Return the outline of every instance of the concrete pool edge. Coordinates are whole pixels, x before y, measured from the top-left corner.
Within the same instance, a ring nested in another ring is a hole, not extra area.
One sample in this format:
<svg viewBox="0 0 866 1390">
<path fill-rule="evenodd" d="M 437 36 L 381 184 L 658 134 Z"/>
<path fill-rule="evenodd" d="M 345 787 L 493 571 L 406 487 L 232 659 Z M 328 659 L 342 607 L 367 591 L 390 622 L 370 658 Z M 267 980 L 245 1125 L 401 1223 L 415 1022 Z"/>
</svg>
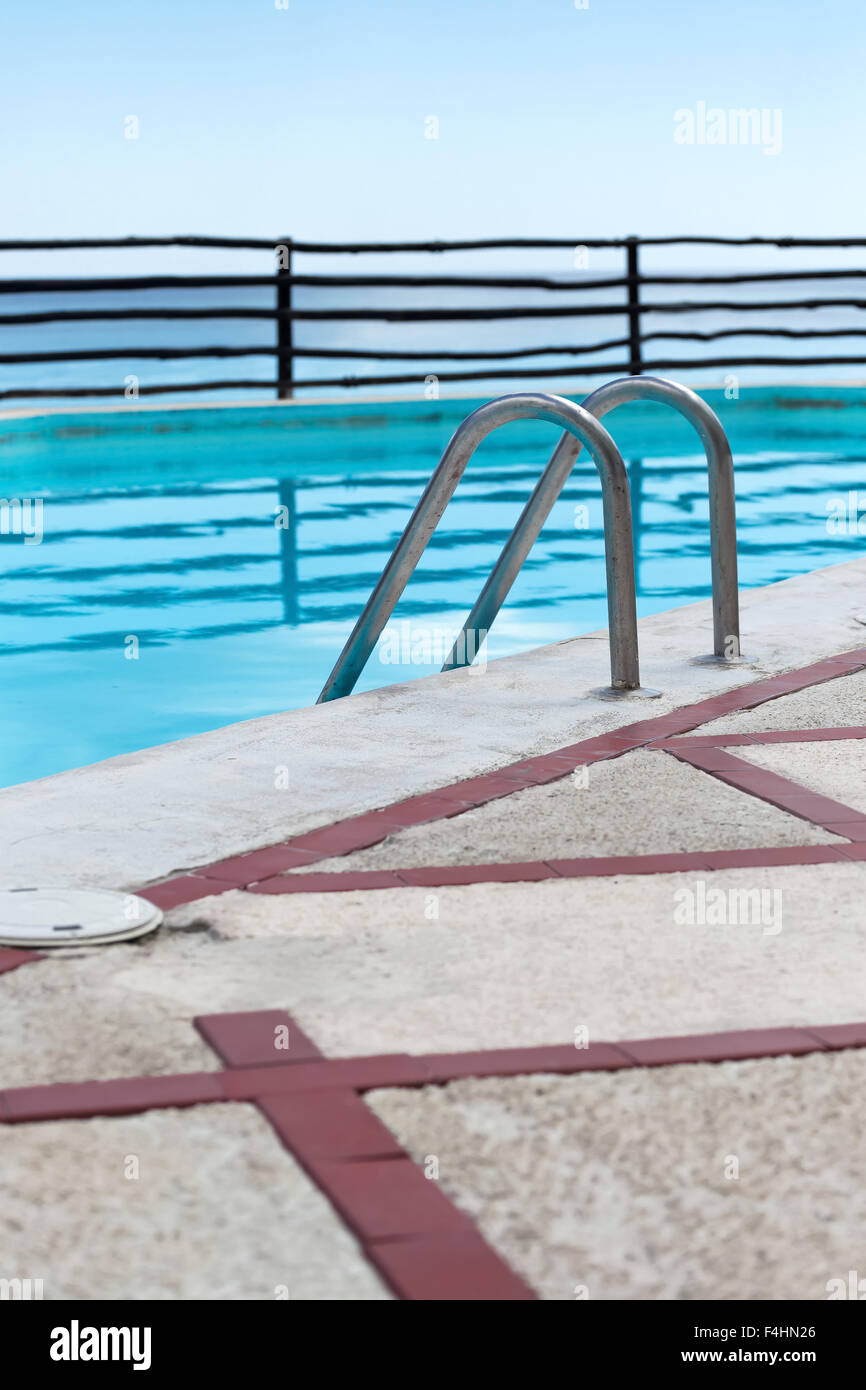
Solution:
<svg viewBox="0 0 866 1390">
<path fill-rule="evenodd" d="M 68 414 L 124 415 L 164 411 L 169 412 L 275 408 L 281 411 L 313 406 L 333 406 L 343 409 L 352 404 L 378 406 L 395 404 L 482 403 L 490 399 L 491 395 L 470 391 L 443 391 L 436 397 L 425 396 L 423 378 L 417 396 L 347 390 L 345 395 L 313 395 L 283 399 L 264 397 L 246 400 L 141 401 L 99 404 L 96 399 L 84 404 L 34 405 L 14 406 L 0 410 L 0 427 L 7 420 L 37 419 Z M 865 378 L 795 381 L 773 380 L 739 384 L 741 393 L 764 391 L 863 391 L 866 386 Z M 725 385 L 717 379 L 686 382 L 689 388 L 699 393 L 724 393 Z M 595 388 L 581 383 L 572 388 L 567 385 L 550 393 L 580 401 Z M 611 380 L 602 367 L 597 374 L 600 383 Z"/>
<path fill-rule="evenodd" d="M 691 664 L 712 645 L 710 601 L 654 615 L 640 622 L 642 680 L 664 692 L 650 707 L 601 702 L 587 692 L 607 682 L 607 633 L 591 634 L 490 663 L 483 672 L 459 671 L 375 690 L 337 702 L 268 716 L 13 787 L 0 793 L 0 822 L 9 851 L 0 879 L 7 886 L 59 883 L 132 888 L 223 858 L 248 852 L 443 786 L 633 723 L 642 714 L 661 716 L 696 702 L 863 645 L 865 560 L 856 560 L 742 593 L 744 645 L 756 662 L 726 669 Z M 284 769 L 289 785 L 274 786 Z"/>
</svg>

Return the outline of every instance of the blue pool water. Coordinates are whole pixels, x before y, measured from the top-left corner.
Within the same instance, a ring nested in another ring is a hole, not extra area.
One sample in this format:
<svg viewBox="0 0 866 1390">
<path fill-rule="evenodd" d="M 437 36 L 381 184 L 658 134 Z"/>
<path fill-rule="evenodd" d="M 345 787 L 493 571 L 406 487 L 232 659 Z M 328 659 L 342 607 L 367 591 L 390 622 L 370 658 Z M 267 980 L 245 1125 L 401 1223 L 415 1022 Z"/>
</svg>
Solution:
<svg viewBox="0 0 866 1390">
<path fill-rule="evenodd" d="M 0 785 L 8 785 L 233 722 L 313 702 L 454 427 L 477 402 L 442 400 L 212 409 L 69 413 L 0 420 L 3 498 L 42 499 L 43 541 L 28 546 L 20 535 L 0 536 L 3 570 L 0 639 L 4 716 L 0 738 Z M 732 402 L 720 392 L 703 393 L 723 419 L 735 452 L 741 586 L 759 585 L 861 554 L 866 540 L 855 525 L 827 529 L 836 503 L 866 511 L 866 393 L 848 387 L 746 389 Z M 505 427 L 481 445 L 393 618 L 405 641 L 373 655 L 358 690 L 428 674 L 439 666 L 417 658 L 435 653 L 465 617 L 558 436 L 551 425 L 529 422 Z M 635 403 L 605 419 L 630 467 L 636 523 L 640 615 L 704 598 L 709 592 L 706 470 L 702 451 L 685 421 L 657 406 Z M 490 659 L 606 626 L 599 480 L 591 461 L 582 457 L 489 637 Z"/>
</svg>

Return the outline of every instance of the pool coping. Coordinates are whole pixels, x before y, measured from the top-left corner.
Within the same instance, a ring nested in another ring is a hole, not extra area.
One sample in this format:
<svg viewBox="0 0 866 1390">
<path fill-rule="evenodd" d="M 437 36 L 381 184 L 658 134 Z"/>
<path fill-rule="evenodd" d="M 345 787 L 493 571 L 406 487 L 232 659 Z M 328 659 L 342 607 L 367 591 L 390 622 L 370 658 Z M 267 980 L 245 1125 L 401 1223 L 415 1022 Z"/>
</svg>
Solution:
<svg viewBox="0 0 866 1390">
<path fill-rule="evenodd" d="M 473 401 L 481 404 L 493 398 L 489 393 L 441 391 L 436 398 L 428 398 L 424 393 L 424 378 L 419 372 L 419 396 L 357 393 L 349 387 L 345 396 L 319 396 L 284 398 L 266 397 L 240 401 L 170 401 L 163 403 L 139 400 L 122 404 L 107 404 L 31 407 L 0 409 L 0 424 L 5 419 L 39 418 L 57 414 L 111 413 L 121 415 L 133 412 L 193 410 L 255 409 L 270 408 L 289 409 L 311 405 L 345 406 L 352 403 L 377 405 L 414 403 L 435 405 L 437 401 Z M 791 381 L 777 380 L 740 384 L 740 391 L 792 389 L 864 390 L 866 381 L 865 377 L 856 379 Z M 699 392 L 724 391 L 724 379 L 712 378 L 707 380 L 685 382 L 689 389 Z M 593 388 L 580 385 L 574 389 L 550 390 L 547 394 L 559 395 L 580 402 Z M 597 375 L 600 382 L 612 380 L 601 367 Z M 295 383 L 301 390 L 306 383 Z"/>
</svg>

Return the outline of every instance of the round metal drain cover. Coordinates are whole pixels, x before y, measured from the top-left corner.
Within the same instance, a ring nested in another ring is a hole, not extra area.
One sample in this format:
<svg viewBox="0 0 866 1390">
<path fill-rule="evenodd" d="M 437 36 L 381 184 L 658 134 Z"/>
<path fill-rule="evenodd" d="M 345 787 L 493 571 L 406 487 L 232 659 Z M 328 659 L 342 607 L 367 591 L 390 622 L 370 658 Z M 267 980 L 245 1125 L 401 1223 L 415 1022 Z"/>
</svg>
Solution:
<svg viewBox="0 0 866 1390">
<path fill-rule="evenodd" d="M 162 921 L 163 913 L 147 901 L 134 895 L 105 890 L 58 888 L 21 888 L 0 891 L 0 944 L 7 946 L 40 947 L 101 944 L 140 936 L 156 928 Z"/>
</svg>

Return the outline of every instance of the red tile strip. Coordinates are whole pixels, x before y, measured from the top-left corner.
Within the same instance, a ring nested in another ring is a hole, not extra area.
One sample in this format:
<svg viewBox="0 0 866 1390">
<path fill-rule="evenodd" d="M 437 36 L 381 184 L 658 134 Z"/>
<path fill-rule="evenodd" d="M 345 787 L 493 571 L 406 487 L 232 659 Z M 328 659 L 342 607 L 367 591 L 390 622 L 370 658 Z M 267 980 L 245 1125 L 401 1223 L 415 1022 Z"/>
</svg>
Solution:
<svg viewBox="0 0 866 1390">
<path fill-rule="evenodd" d="M 252 885 L 246 891 L 258 894 L 316 893 L 335 891 L 347 892 L 357 889 L 385 889 L 405 886 L 405 881 L 392 871 L 369 870 L 346 872 L 310 872 L 305 874 L 277 876 Z"/>
<path fill-rule="evenodd" d="M 817 793 L 774 772 L 760 768 L 719 748 L 682 748 L 669 743 L 663 750 L 679 760 L 711 774 L 723 782 L 826 830 L 851 840 L 866 841 L 866 815 L 853 808 Z"/>
<path fill-rule="evenodd" d="M 324 1059 L 317 1063 L 230 1067 L 223 1072 L 138 1077 L 11 1088 L 1 1092 L 7 1122 L 28 1122 L 66 1118 L 86 1118 L 221 1101 L 267 1101 L 288 1132 L 292 1124 L 305 1125 L 297 1107 L 314 1093 L 319 1105 L 327 1092 L 360 1094 L 372 1090 L 436 1085 L 470 1077 L 487 1077 L 545 1073 L 570 1074 L 595 1070 L 619 1070 L 636 1066 L 669 1065 L 821 1051 L 830 1048 L 866 1046 L 865 1022 L 841 1025 L 772 1028 L 666 1038 L 597 1042 L 583 1049 L 571 1044 L 481 1051 L 413 1055 L 405 1054 Z"/>
<path fill-rule="evenodd" d="M 866 726 L 845 726 L 838 728 L 809 728 L 781 731 L 759 731 L 737 735 L 711 734 L 679 737 L 657 741 L 651 746 L 672 752 L 678 749 L 707 748 L 722 748 L 732 746 L 763 745 L 793 742 L 858 740 L 866 738 Z"/>
<path fill-rule="evenodd" d="M 270 847 L 217 862 L 199 872 L 208 878 L 226 882 L 230 886 L 252 882 L 271 875 L 301 867 L 321 857 L 313 852 L 291 847 L 285 844 L 278 844 Z M 211 886 L 211 892 L 219 892 L 217 888 Z"/>
<path fill-rule="evenodd" d="M 410 1087 L 427 1084 L 431 1078 L 423 1059 L 407 1054 L 327 1059 L 317 1062 L 259 1068 L 234 1068 L 218 1074 L 223 1099 L 252 1101 L 269 1094 L 337 1087 L 349 1087 L 360 1092 L 377 1088 Z"/>
<path fill-rule="evenodd" d="M 257 1095 L 255 1102 L 282 1142 L 317 1185 L 358 1240 L 366 1257 L 399 1298 L 414 1300 L 533 1300 L 537 1296 L 503 1261 L 470 1222 L 400 1146 L 392 1132 L 363 1103 L 358 1089 L 380 1084 L 386 1075 L 392 1083 L 415 1084 L 432 1079 L 432 1070 L 415 1058 L 381 1058 L 337 1059 L 315 1066 L 280 1069 L 286 1080 L 301 1081 L 303 1087 Z M 201 1033 L 236 1068 L 263 1061 L 272 1062 L 264 1079 L 274 1078 L 271 1034 L 284 1025 L 303 1039 L 318 1056 L 322 1056 L 290 1016 L 269 1010 L 257 1013 L 207 1016 L 194 1020 Z M 329 1083 L 336 1073 L 340 1084 L 315 1089 L 316 1076 L 322 1081 L 327 1071 Z"/>
<path fill-rule="evenodd" d="M 478 865 L 458 865 L 398 870 L 397 876 L 406 886 L 441 886 L 478 883 L 489 881 L 488 872 L 490 866 Z M 556 870 L 544 862 L 508 863 L 495 864 L 496 882 L 537 881 L 557 876 Z"/>
<path fill-rule="evenodd" d="M 838 1050 L 866 1046 L 866 1023 L 857 1023 L 846 1025 L 831 1025 L 818 1028 L 810 1028 L 808 1031 L 822 1041 L 829 1050 Z"/>
<path fill-rule="evenodd" d="M 500 769 L 306 832 L 281 843 L 218 861 L 195 871 L 137 891 L 165 910 L 220 892 L 272 880 L 278 875 L 325 858 L 340 856 L 374 845 L 401 828 L 446 818 L 531 786 L 542 785 L 566 776 L 574 767 L 612 758 L 631 750 L 682 735 L 723 715 L 753 708 L 768 700 L 866 668 L 866 646 L 788 673 L 741 686 L 670 713 L 637 722 L 534 758 L 523 759 Z M 335 891 L 328 875 L 317 889 L 309 884 L 306 891 Z M 720 748 L 727 737 L 711 738 L 708 746 Z M 747 735 L 745 742 L 762 741 L 765 736 Z M 862 731 L 851 731 L 838 736 L 862 737 Z M 696 738 L 676 747 L 700 746 Z M 383 880 L 380 886 L 391 887 L 398 884 Z M 302 891 L 267 888 L 259 891 Z M 730 736 L 730 743 L 744 736 Z M 373 886 L 367 881 L 356 886 Z"/>
<path fill-rule="evenodd" d="M 234 1068 L 293 1064 L 323 1059 L 323 1055 L 317 1046 L 285 1011 L 267 1010 L 263 1011 L 198 1016 L 193 1022 L 205 1041 L 217 1054 L 227 1067 Z"/>
<path fill-rule="evenodd" d="M 374 1159 L 343 1163 L 326 1161 L 312 1165 L 311 1169 L 318 1183 L 347 1224 L 366 1248 L 378 1241 L 445 1232 L 462 1232 L 471 1228 L 467 1219 L 443 1193 L 435 1181 L 426 1179 L 421 1169 L 406 1155 L 383 1160 Z"/>
<path fill-rule="evenodd" d="M 307 1124 L 298 1108 L 302 1099 L 314 1092 L 318 1104 L 324 1103 L 326 1091 L 345 1097 L 345 1092 L 445 1084 L 470 1077 L 483 1078 L 538 1074 L 570 1074 L 601 1070 L 609 1071 L 648 1066 L 686 1064 L 813 1053 L 833 1049 L 866 1047 L 866 1021 L 851 1024 L 801 1027 L 786 1026 L 659 1038 L 596 1042 L 584 1048 L 569 1044 L 443 1053 L 329 1059 L 308 1067 L 285 1067 L 282 1087 L 266 1098 L 276 1118 L 284 1117 L 287 1127 Z M 274 1071 L 268 1068 L 247 1090 L 274 1078 Z M 338 1143 L 326 1156 L 345 1159 L 350 1156 Z M 299 1132 L 299 1146 L 304 1146 L 303 1133 Z M 325 1079 L 333 1074 L 333 1084 Z M 318 1121 L 311 1120 L 314 1131 Z"/>
<path fill-rule="evenodd" d="M 229 882 L 221 883 L 201 876 L 191 874 L 167 880 L 157 884 L 135 890 L 138 895 L 164 911 L 210 896 L 224 892 L 236 885 Z"/>
<path fill-rule="evenodd" d="M 491 1249 L 476 1230 L 467 1227 L 460 1230 L 377 1244 L 368 1251 L 369 1256 L 398 1297 L 418 1301 L 516 1301 L 536 1297 L 498 1256 L 491 1260 Z"/>
<path fill-rule="evenodd" d="M 851 859 L 850 847 L 846 844 L 833 845 L 794 846 L 716 851 L 708 856 L 709 868 L 713 870 L 760 867 L 783 867 L 843 862 Z"/>
<path fill-rule="evenodd" d="M 485 1241 L 471 1223 L 401 1147 L 390 1130 L 367 1108 L 354 1088 L 340 1087 L 266 1096 L 256 1102 L 284 1144 L 324 1194 L 359 1241 L 366 1256 L 400 1298 L 418 1300 L 444 1299 L 529 1300 L 536 1296 Z"/>
<path fill-rule="evenodd" d="M 710 851 L 689 851 L 646 855 L 589 857 L 548 860 L 548 864 L 561 878 L 578 878 L 624 874 L 650 874 L 696 870 L 706 870 L 712 867 Z"/>
<path fill-rule="evenodd" d="M 579 1049 L 573 1044 L 424 1055 L 422 1059 L 430 1075 L 430 1084 L 443 1084 L 472 1077 L 509 1077 L 528 1074 L 573 1074 L 586 1071 L 617 1070 L 634 1066 L 636 1062 L 625 1049 L 625 1045 L 598 1042 Z"/>
<path fill-rule="evenodd" d="M 838 728 L 803 729 L 792 731 L 767 731 L 753 736 L 756 743 L 763 744 L 770 744 L 792 742 L 856 740 L 866 738 L 866 726 L 846 726 Z"/>
<path fill-rule="evenodd" d="M 827 845 L 747 848 L 719 851 L 691 851 L 644 855 L 603 856 L 521 863 L 431 866 L 407 870 L 331 872 L 277 877 L 252 886 L 248 891 L 255 894 L 279 895 L 330 892 L 369 891 L 411 886 L 438 887 L 487 883 L 502 883 L 560 878 L 570 879 L 699 871 L 712 871 L 744 867 L 776 867 L 840 862 L 852 858 L 852 845 Z M 833 833 L 845 834 L 851 827 L 847 821 L 843 830 L 837 826 Z"/>
<path fill-rule="evenodd" d="M 400 1299 L 526 1301 L 537 1296 L 488 1244 L 470 1220 L 408 1156 L 387 1128 L 363 1103 L 360 1093 L 374 1088 L 448 1083 L 462 1078 L 549 1074 L 724 1061 L 866 1047 L 866 1022 L 805 1028 L 780 1028 L 593 1044 L 582 1050 L 571 1045 L 439 1054 L 327 1059 L 278 1063 L 273 1060 L 273 1030 L 286 1027 L 304 1052 L 321 1055 L 290 1015 L 273 1009 L 248 1013 L 202 1016 L 195 1020 L 201 1034 L 229 1066 L 224 1072 L 120 1079 L 16 1088 L 0 1093 L 0 1124 L 124 1114 L 217 1101 L 254 1101 L 280 1138 L 355 1234 L 365 1254 Z"/>
<path fill-rule="evenodd" d="M 620 1049 L 631 1057 L 638 1065 L 647 1067 L 685 1063 L 713 1063 L 789 1055 L 799 1056 L 823 1050 L 825 1045 L 817 1032 L 794 1028 L 777 1028 L 733 1033 L 636 1040 L 619 1044 Z"/>
<path fill-rule="evenodd" d="M 294 1094 L 273 1094 L 259 1099 L 257 1103 L 287 1148 L 307 1164 L 322 1160 L 339 1161 L 382 1159 L 404 1156 L 404 1152 L 393 1135 L 363 1102 L 355 1088 L 345 1086 L 318 1091 L 310 1090 Z"/>
<path fill-rule="evenodd" d="M 41 953 L 34 951 L 0 947 L 0 974 L 14 970 L 23 965 L 45 959 Z"/>
<path fill-rule="evenodd" d="M 318 1089 L 311 1088 L 262 1096 L 256 1102 L 283 1143 L 319 1187 L 358 1240 L 366 1256 L 399 1298 L 417 1301 L 523 1301 L 535 1299 L 535 1292 L 498 1256 L 468 1219 L 404 1152 L 391 1132 L 363 1103 L 354 1084 Z M 430 1055 L 409 1060 L 416 1070 L 408 1083 L 440 1084 L 470 1076 L 509 1076 L 537 1072 L 568 1074 L 589 1070 L 610 1070 L 693 1061 L 716 1061 L 821 1051 L 830 1046 L 866 1046 L 866 1026 L 848 1025 L 833 1042 L 820 1030 L 780 1029 L 630 1042 L 617 1045 L 598 1043 L 583 1049 L 565 1046 Z M 381 1067 L 400 1059 L 341 1059 L 293 1072 L 294 1078 L 336 1069 L 344 1076 L 362 1060 L 367 1068 L 366 1087 L 381 1084 Z M 230 1016 L 229 1033 L 243 1025 L 243 1036 L 263 1037 L 272 1025 L 273 1013 Z M 220 1016 L 196 1021 L 205 1037 L 220 1032 Z"/>
<path fill-rule="evenodd" d="M 14 1123 L 139 1113 L 145 1110 L 193 1105 L 224 1100 L 217 1073 L 126 1078 L 78 1083 L 58 1083 L 9 1089 L 2 1093 L 6 1120 Z"/>
</svg>

